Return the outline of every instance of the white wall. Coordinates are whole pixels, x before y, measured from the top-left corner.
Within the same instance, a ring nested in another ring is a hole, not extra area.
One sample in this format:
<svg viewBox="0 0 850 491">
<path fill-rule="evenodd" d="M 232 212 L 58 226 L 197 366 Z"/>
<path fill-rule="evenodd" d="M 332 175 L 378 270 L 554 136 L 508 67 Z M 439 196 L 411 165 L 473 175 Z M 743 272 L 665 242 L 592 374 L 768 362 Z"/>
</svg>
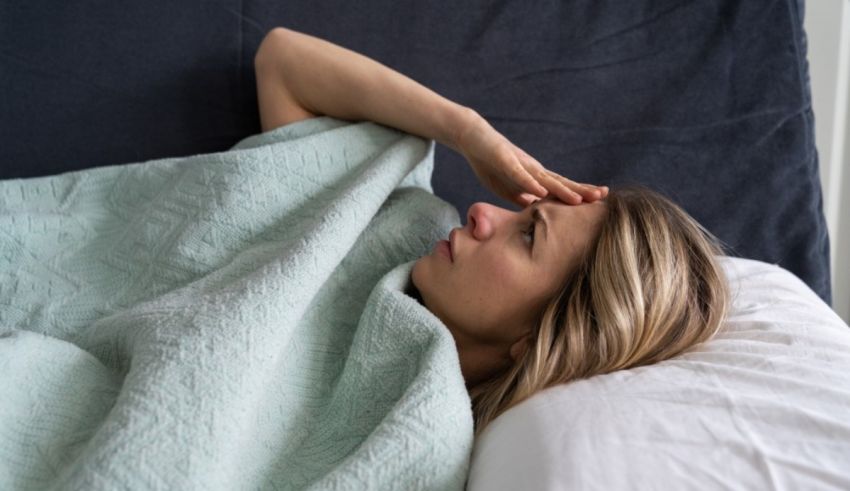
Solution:
<svg viewBox="0 0 850 491">
<path fill-rule="evenodd" d="M 824 210 L 830 235 L 833 290 L 833 308 L 846 322 L 850 323 L 850 147 L 850 122 L 847 117 L 850 112 L 850 0 L 807 0 L 804 25 L 808 38 L 808 55 L 815 120 L 816 146 L 819 154 L 821 179 L 824 196 Z"/>
</svg>

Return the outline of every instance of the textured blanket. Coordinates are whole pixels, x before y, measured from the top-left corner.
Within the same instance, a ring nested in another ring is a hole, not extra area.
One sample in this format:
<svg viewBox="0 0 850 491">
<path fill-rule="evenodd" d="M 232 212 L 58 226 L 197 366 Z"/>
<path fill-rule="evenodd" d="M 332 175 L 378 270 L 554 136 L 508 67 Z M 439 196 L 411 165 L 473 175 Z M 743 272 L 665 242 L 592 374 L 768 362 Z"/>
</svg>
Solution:
<svg viewBox="0 0 850 491">
<path fill-rule="evenodd" d="M 0 181 L 0 489 L 461 489 L 464 484 L 472 442 L 472 417 L 453 341 L 442 322 L 405 292 L 413 262 L 460 222 L 455 209 L 431 193 L 434 143 L 370 122 L 354 124 L 322 116 L 246 138 L 226 152 L 92 169 L 41 178 Z"/>
</svg>

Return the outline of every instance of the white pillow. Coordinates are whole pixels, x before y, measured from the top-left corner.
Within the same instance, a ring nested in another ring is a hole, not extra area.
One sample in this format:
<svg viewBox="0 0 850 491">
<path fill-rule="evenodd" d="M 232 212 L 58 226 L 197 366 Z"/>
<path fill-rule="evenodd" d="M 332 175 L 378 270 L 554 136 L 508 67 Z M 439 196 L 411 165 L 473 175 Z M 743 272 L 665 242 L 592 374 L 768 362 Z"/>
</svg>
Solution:
<svg viewBox="0 0 850 491">
<path fill-rule="evenodd" d="M 663 489 L 850 489 L 850 328 L 804 283 L 783 268 L 754 260 L 722 258 L 732 288 L 733 304 L 727 324 L 715 338 L 678 357 L 652 365 L 594 377 L 543 391 L 495 419 L 475 443 L 468 483 L 469 490 L 568 489 L 586 490 Z"/>
</svg>

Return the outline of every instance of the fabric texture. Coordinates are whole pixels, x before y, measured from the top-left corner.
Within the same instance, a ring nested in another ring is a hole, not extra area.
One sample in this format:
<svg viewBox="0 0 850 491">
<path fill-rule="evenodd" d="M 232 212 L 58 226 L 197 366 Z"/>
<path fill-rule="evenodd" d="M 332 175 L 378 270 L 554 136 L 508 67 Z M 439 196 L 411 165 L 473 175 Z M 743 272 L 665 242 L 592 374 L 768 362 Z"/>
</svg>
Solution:
<svg viewBox="0 0 850 491">
<path fill-rule="evenodd" d="M 151 0 L 133 5 L 79 0 L 58 8 L 36 1 L 0 3 L 0 179 L 48 175 L 82 168 L 224 150 L 260 129 L 252 58 L 264 35 L 273 27 L 283 26 L 315 35 L 371 57 L 455 101 L 476 110 L 515 143 L 555 171 L 575 180 L 608 185 L 639 182 L 667 195 L 727 244 L 729 254 L 781 265 L 802 279 L 824 300 L 830 303 L 829 246 L 815 149 L 802 0 L 583 0 L 542 2 L 473 0 L 450 4 L 451 16 L 441 2 L 270 0 L 212 0 L 202 3 Z M 440 144 L 435 148 L 434 192 L 464 213 L 476 200 L 506 204 L 482 187 L 461 156 Z"/>
<path fill-rule="evenodd" d="M 472 445 L 472 415 L 453 339 L 439 319 L 405 292 L 413 263 L 460 221 L 453 207 L 430 193 L 434 143 L 372 123 L 353 124 L 325 117 L 302 121 L 242 140 L 229 151 L 77 171 L 56 176 L 0 181 L 0 461 L 0 489 L 463 489 Z"/>
<path fill-rule="evenodd" d="M 850 489 L 850 329 L 814 292 L 787 270 L 764 262 L 725 257 L 721 260 L 732 288 L 733 300 L 730 316 L 716 337 L 681 355 L 653 365 L 602 375 L 543 391 L 497 418 L 476 442 L 469 479 L 469 491 L 601 489 L 672 489 L 683 490 L 776 489 Z"/>
</svg>

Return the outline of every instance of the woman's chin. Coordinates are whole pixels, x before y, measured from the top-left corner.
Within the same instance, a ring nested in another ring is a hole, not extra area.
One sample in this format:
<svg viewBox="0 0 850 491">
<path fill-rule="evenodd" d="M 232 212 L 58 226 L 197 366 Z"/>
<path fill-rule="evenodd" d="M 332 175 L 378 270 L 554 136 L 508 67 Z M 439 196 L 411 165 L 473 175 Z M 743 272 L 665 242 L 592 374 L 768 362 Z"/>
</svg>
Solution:
<svg viewBox="0 0 850 491">
<path fill-rule="evenodd" d="M 415 289 L 419 296 L 418 300 L 427 307 L 424 300 L 423 293 L 424 291 L 428 291 L 429 278 L 434 272 L 428 270 L 434 266 L 429 265 L 429 261 L 434 259 L 430 256 L 422 256 L 415 262 L 411 272 L 411 288 Z"/>
<path fill-rule="evenodd" d="M 411 280 L 414 286 L 417 290 L 421 290 L 421 271 L 424 266 L 424 262 L 429 256 L 423 256 L 416 260 L 411 271 Z"/>
</svg>

